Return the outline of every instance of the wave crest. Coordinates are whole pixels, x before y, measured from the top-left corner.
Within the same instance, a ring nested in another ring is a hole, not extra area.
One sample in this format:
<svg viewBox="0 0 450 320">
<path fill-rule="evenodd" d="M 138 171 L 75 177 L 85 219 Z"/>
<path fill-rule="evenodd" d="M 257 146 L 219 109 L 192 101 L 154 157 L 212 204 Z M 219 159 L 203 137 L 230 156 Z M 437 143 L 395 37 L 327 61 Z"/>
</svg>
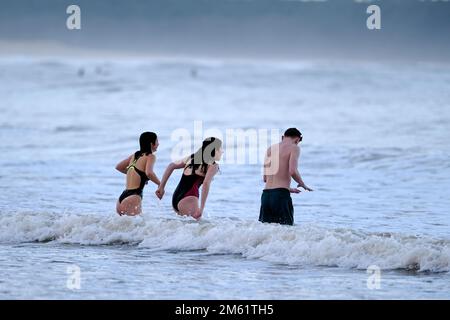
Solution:
<svg viewBox="0 0 450 320">
<path fill-rule="evenodd" d="M 450 272 L 450 240 L 385 233 L 366 233 L 348 229 L 328 229 L 312 224 L 291 227 L 241 220 L 224 219 L 216 221 L 204 220 L 198 223 L 194 221 L 181 218 L 165 219 L 159 218 L 106 216 L 90 214 L 51 214 L 19 213 L 0 217 L 0 243 L 43 242 L 53 241 L 67 244 L 98 245 L 129 244 L 152 250 L 168 250 L 172 251 L 203 250 L 213 254 L 238 254 L 250 259 L 259 259 L 275 263 L 305 266 L 324 266 L 365 269 L 374 264 L 382 269 L 403 269 L 434 272 Z"/>
</svg>

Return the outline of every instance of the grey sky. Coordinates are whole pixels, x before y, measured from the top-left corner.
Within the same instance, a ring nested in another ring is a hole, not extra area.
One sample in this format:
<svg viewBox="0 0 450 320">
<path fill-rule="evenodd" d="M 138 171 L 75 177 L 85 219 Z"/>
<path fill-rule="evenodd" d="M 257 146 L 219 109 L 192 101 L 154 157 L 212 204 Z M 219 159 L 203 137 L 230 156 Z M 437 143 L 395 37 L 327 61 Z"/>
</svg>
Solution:
<svg viewBox="0 0 450 320">
<path fill-rule="evenodd" d="M 178 54 L 208 56 L 304 58 L 315 57 L 361 59 L 377 57 L 383 59 L 446 60 L 450 55 L 450 1 L 395 0 L 369 1 L 338 0 L 328 1 L 266 0 L 106 0 L 0 0 L 0 51 L 7 51 L 9 43 L 51 43 L 78 48 L 141 53 L 174 55 Z M 65 24 L 67 16 L 65 9 L 70 4 L 78 4 L 82 11 L 82 31 L 68 31 Z M 382 30 L 371 31 L 366 28 L 366 7 L 371 4 L 380 5 L 382 12 Z"/>
</svg>

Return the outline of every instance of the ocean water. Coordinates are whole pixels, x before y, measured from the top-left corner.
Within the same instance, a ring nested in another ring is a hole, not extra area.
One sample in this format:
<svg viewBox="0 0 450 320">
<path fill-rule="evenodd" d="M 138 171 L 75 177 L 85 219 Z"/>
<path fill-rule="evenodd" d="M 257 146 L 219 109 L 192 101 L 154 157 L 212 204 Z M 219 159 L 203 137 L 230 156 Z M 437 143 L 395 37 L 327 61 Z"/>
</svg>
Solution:
<svg viewBox="0 0 450 320">
<path fill-rule="evenodd" d="M 292 62 L 180 59 L 118 58 L 2 57 L 0 63 L 0 297 L 4 299 L 334 299 L 450 299 L 450 199 L 448 192 L 450 185 L 450 64 L 308 61 Z M 292 227 L 258 223 L 260 193 L 263 188 L 260 163 L 248 161 L 238 162 L 226 157 L 240 151 L 247 155 L 263 153 L 263 147 L 225 145 L 225 157 L 211 187 L 204 218 L 199 222 L 176 216 L 171 209 L 171 196 L 181 173 L 176 172 L 168 183 L 165 197 L 161 202 L 154 196 L 155 186 L 148 184 L 144 192 L 143 213 L 140 217 L 119 217 L 115 212 L 115 201 L 124 188 L 124 176 L 114 170 L 115 164 L 136 150 L 138 136 L 143 131 L 157 131 L 160 143 L 155 170 L 160 177 L 178 142 L 175 134 L 180 129 L 193 134 L 200 124 L 204 131 L 214 129 L 223 133 L 228 129 L 259 130 L 299 127 L 304 137 L 299 167 L 304 181 L 316 191 L 293 195 L 296 225 Z"/>
</svg>

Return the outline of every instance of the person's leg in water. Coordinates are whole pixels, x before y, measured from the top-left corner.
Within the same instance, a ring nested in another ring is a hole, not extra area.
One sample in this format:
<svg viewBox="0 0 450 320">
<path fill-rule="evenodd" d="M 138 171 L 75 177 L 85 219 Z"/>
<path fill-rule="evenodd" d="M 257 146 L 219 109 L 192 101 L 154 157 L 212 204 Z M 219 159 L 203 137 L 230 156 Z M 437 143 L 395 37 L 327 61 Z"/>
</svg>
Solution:
<svg viewBox="0 0 450 320">
<path fill-rule="evenodd" d="M 140 196 L 136 195 L 131 195 L 126 198 L 120 203 L 119 200 L 117 203 L 116 210 L 119 215 L 124 215 L 133 216 L 137 215 L 141 213 L 141 204 L 142 200 Z"/>
<path fill-rule="evenodd" d="M 189 196 L 185 197 L 179 201 L 177 206 L 178 208 L 178 212 L 176 212 L 180 215 L 186 215 L 191 216 L 198 221 L 201 217 L 201 215 L 196 213 L 200 212 L 199 211 L 199 200 L 197 197 L 193 196 Z"/>
</svg>

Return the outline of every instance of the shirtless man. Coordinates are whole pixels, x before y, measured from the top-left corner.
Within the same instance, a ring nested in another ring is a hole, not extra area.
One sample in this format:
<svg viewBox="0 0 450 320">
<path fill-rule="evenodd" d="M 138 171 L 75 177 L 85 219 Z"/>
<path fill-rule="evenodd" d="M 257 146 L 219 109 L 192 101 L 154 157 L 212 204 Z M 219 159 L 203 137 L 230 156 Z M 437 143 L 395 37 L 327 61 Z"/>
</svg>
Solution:
<svg viewBox="0 0 450 320">
<path fill-rule="evenodd" d="M 280 143 L 272 145 L 267 151 L 265 159 L 263 179 L 265 183 L 265 188 L 262 194 L 259 221 L 263 222 L 293 225 L 294 221 L 293 215 L 294 211 L 291 198 L 290 193 L 300 193 L 299 186 L 308 191 L 314 191 L 306 186 L 301 177 L 297 167 L 300 154 L 299 142 L 302 141 L 302 136 L 299 130 L 295 128 L 288 128 L 285 132 Z M 290 188 L 291 178 L 298 183 L 297 188 Z"/>
</svg>

